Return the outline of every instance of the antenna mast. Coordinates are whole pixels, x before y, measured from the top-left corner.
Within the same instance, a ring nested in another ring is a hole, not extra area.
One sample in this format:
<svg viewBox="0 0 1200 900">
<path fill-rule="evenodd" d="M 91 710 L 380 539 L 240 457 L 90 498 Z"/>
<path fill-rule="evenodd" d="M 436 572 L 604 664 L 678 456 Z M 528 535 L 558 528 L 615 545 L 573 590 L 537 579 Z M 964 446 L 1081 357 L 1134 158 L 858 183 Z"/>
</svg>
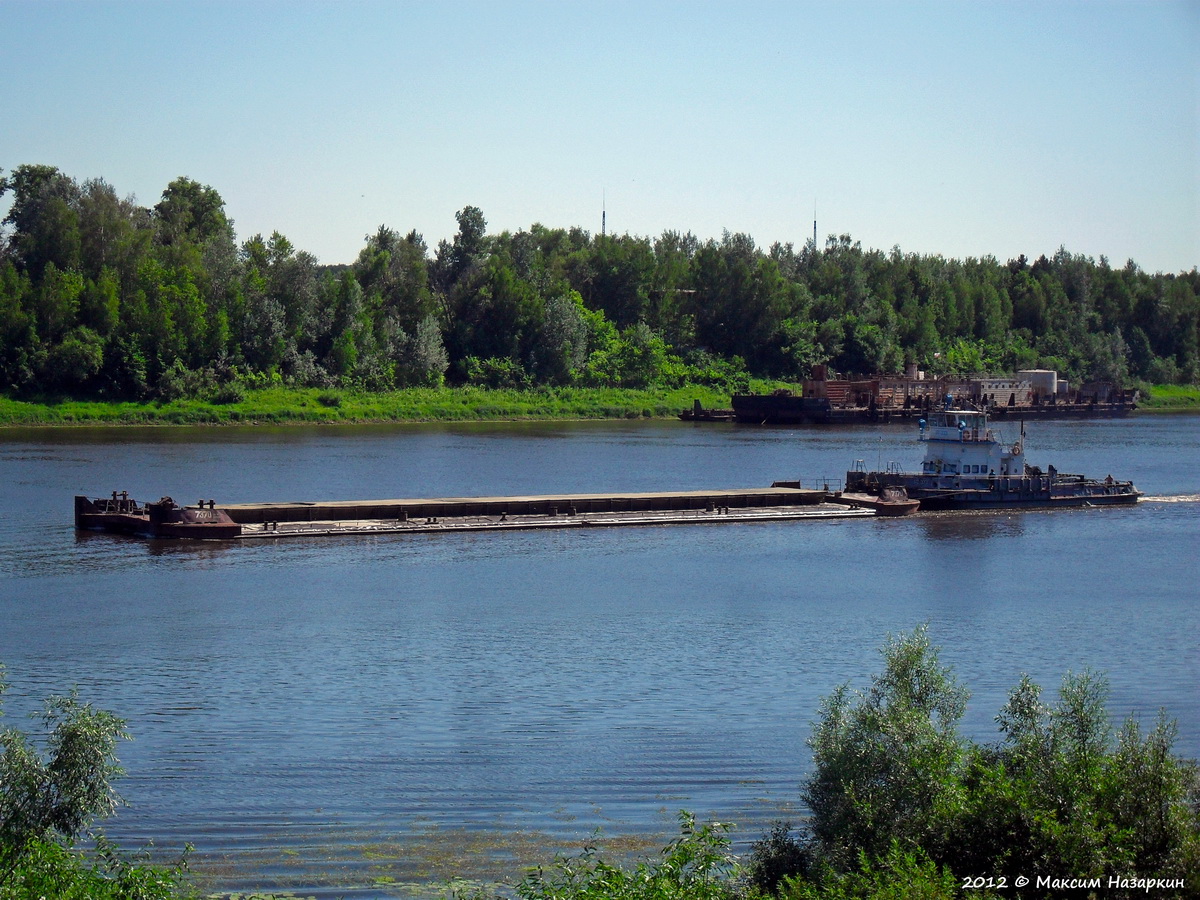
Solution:
<svg viewBox="0 0 1200 900">
<path fill-rule="evenodd" d="M 602 237 L 606 235 L 606 193 L 602 191 Z"/>
</svg>

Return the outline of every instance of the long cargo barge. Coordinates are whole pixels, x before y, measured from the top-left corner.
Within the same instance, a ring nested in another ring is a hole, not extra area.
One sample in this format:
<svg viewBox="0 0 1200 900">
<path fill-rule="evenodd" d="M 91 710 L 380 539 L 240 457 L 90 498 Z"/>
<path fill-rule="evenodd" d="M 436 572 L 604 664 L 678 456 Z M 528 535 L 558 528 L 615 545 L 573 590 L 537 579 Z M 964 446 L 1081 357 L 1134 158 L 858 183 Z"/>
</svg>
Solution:
<svg viewBox="0 0 1200 900">
<path fill-rule="evenodd" d="M 95 530 L 155 538 L 231 539 L 450 531 L 481 531 L 675 524 L 703 524 L 841 518 L 874 515 L 870 509 L 849 509 L 829 501 L 829 491 L 778 486 L 756 489 L 604 494 L 575 494 L 342 501 L 303 501 L 217 505 L 213 500 L 201 500 L 194 506 L 179 506 L 168 496 L 155 503 L 140 504 L 125 493 L 102 499 L 75 498 L 75 527 L 81 530 Z"/>
</svg>

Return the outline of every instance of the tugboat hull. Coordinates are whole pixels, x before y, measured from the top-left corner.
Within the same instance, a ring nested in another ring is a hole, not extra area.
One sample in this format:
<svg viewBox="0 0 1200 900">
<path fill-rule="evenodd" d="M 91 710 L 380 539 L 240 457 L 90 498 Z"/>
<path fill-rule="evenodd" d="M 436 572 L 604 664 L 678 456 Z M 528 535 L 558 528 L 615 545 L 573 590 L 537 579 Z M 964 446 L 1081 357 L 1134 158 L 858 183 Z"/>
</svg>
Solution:
<svg viewBox="0 0 1200 900">
<path fill-rule="evenodd" d="M 1033 507 L 1060 508 L 1135 504 L 1142 495 L 1130 482 L 1100 481 L 1073 475 L 1010 476 L 987 478 L 955 478 L 917 473 L 849 471 L 846 480 L 846 492 L 876 494 L 889 487 L 903 487 L 911 499 L 919 500 L 921 510 L 971 510 Z"/>
</svg>

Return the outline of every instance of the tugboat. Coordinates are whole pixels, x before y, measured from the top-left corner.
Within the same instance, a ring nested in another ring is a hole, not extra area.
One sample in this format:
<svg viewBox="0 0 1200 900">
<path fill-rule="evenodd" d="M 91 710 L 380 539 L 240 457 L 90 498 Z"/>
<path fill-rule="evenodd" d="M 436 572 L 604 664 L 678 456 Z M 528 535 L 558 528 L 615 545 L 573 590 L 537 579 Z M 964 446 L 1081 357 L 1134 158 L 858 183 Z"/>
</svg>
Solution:
<svg viewBox="0 0 1200 900">
<path fill-rule="evenodd" d="M 927 446 L 921 472 L 904 472 L 892 465 L 884 472 L 866 471 L 860 460 L 846 476 L 845 493 L 879 496 L 892 486 L 904 488 L 909 498 L 920 501 L 920 510 L 968 510 L 1023 507 L 1074 507 L 1133 504 L 1142 496 L 1130 481 L 1115 481 L 1110 474 L 1104 481 L 1059 472 L 1051 465 L 1045 472 L 1025 461 L 1023 427 L 1020 439 L 1009 446 L 989 426 L 987 413 L 974 409 L 953 407 L 953 397 L 947 396 L 944 409 L 930 412 L 928 418 L 919 420 L 920 438 Z"/>
<path fill-rule="evenodd" d="M 157 502 L 140 504 L 126 493 L 113 491 L 111 498 L 90 499 L 85 496 L 75 496 L 75 528 L 81 530 L 92 530 L 159 538 L 228 539 L 238 537 L 243 529 L 224 510 L 216 509 L 214 501 L 199 501 L 196 507 L 180 507 L 169 497 L 163 497 Z"/>
</svg>

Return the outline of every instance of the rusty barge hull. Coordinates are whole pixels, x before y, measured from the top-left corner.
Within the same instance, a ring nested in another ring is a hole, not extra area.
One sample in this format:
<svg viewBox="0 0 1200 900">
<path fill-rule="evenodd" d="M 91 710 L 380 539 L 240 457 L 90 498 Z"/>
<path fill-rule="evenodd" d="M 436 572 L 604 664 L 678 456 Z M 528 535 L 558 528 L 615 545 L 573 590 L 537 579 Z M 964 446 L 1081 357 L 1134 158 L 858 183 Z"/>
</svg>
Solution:
<svg viewBox="0 0 1200 900">
<path fill-rule="evenodd" d="M 115 490 L 110 498 L 91 499 L 85 496 L 76 496 L 74 506 L 75 526 L 77 530 L 90 530 L 152 538 L 174 538 L 222 540 L 240 536 L 241 526 L 230 519 L 223 511 L 215 509 L 212 501 L 200 503 L 193 507 L 180 507 L 169 496 L 153 503 L 139 503 L 124 493 L 119 496 Z"/>
</svg>

